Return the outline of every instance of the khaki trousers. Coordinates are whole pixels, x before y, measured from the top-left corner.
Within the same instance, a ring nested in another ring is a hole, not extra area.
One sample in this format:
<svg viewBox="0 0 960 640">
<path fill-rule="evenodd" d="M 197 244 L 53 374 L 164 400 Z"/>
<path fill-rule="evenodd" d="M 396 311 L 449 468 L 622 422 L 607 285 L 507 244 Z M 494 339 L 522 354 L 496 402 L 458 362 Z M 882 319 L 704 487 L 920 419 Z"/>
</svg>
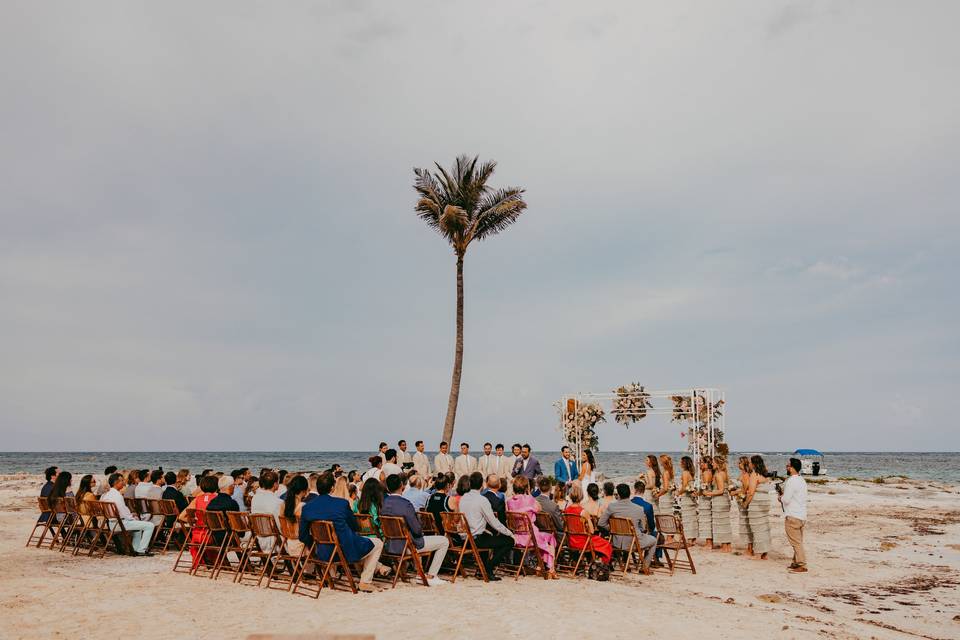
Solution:
<svg viewBox="0 0 960 640">
<path fill-rule="evenodd" d="M 368 584 L 372 582 L 383 548 L 383 541 L 378 538 L 372 537 L 367 537 L 374 545 L 373 549 L 365 556 L 361 559 L 362 567 L 360 581 Z"/>
<path fill-rule="evenodd" d="M 794 554 L 793 560 L 795 564 L 805 568 L 806 560 L 803 545 L 803 530 L 805 521 L 789 516 L 785 518 L 785 533 L 788 540 L 793 548 Z"/>
</svg>

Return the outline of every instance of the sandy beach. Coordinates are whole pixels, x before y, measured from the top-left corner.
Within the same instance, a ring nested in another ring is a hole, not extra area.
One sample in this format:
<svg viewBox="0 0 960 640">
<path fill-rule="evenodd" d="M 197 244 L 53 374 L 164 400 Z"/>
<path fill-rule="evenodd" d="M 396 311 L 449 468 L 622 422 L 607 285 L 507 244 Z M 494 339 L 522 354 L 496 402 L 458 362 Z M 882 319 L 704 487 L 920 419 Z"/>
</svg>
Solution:
<svg viewBox="0 0 960 640">
<path fill-rule="evenodd" d="M 346 633 L 429 638 L 488 637 L 515 638 L 666 636 L 731 638 L 779 636 L 793 638 L 915 638 L 944 639 L 960 637 L 960 488 L 942 483 L 893 479 L 886 482 L 838 481 L 811 485 L 810 516 L 806 537 L 811 571 L 803 576 L 786 572 L 789 550 L 779 513 L 773 518 L 773 552 L 766 562 L 699 548 L 693 551 L 698 575 L 683 572 L 599 583 L 581 578 L 546 582 L 532 577 L 486 585 L 472 578 L 432 590 L 411 584 L 369 595 L 324 591 L 319 600 L 172 573 L 173 555 L 133 559 L 109 554 L 103 561 L 23 547 L 35 516 L 35 501 L 42 477 L 22 475 L 0 476 L 0 629 L 2 638 L 103 637 L 167 638 L 176 632 L 190 638 L 243 638 L 252 633 Z"/>
</svg>

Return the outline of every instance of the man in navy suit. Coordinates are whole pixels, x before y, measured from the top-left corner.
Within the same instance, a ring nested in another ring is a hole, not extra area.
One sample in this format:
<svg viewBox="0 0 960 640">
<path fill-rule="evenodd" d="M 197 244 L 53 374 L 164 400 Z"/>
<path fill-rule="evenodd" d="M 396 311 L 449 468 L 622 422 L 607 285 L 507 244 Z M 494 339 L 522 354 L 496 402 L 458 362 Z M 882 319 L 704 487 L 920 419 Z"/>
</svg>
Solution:
<svg viewBox="0 0 960 640">
<path fill-rule="evenodd" d="M 529 444 L 524 444 L 521 448 L 521 454 L 516 459 L 511 474 L 513 478 L 523 474 L 531 483 L 532 487 L 535 481 L 539 476 L 543 475 L 538 460 L 531 455 L 531 448 Z"/>
<path fill-rule="evenodd" d="M 576 463 L 572 459 L 572 453 L 570 447 L 564 445 L 561 450 L 561 458 L 556 461 L 554 467 L 554 475 L 558 482 L 566 484 L 578 478 L 578 471 Z"/>
<path fill-rule="evenodd" d="M 648 528 L 647 533 L 659 541 L 659 536 L 656 529 L 656 522 L 654 515 L 653 506 L 642 498 L 645 491 L 645 481 L 639 480 L 634 483 L 634 491 L 635 495 L 631 501 L 643 508 Z M 656 548 L 656 561 L 650 564 L 655 567 L 662 566 L 659 561 L 662 556 L 662 549 Z"/>
<path fill-rule="evenodd" d="M 445 536 L 435 535 L 424 536 L 419 518 L 411 502 L 402 496 L 403 482 L 399 475 L 392 474 L 387 477 L 385 482 L 388 493 L 384 498 L 381 516 L 394 516 L 403 518 L 413 540 L 416 549 L 410 552 L 423 551 L 435 551 L 433 558 L 427 573 L 427 581 L 429 586 L 442 586 L 448 583 L 439 578 L 438 574 L 449 546 L 449 541 Z M 387 552 L 394 555 L 399 555 L 403 550 L 403 544 L 400 540 L 395 541 L 391 540 L 387 547 Z"/>
<path fill-rule="evenodd" d="M 319 495 L 308 503 L 304 503 L 301 514 L 299 540 L 309 547 L 313 542 L 310 532 L 310 524 L 315 521 L 324 520 L 332 523 L 347 563 L 363 562 L 358 590 L 366 592 L 376 591 L 372 581 L 384 544 L 380 539 L 364 537 L 358 534 L 358 525 L 347 500 L 329 495 L 335 483 L 333 474 L 325 471 L 317 478 L 317 490 Z M 317 545 L 316 557 L 323 561 L 329 560 L 333 549 L 331 545 Z"/>
</svg>

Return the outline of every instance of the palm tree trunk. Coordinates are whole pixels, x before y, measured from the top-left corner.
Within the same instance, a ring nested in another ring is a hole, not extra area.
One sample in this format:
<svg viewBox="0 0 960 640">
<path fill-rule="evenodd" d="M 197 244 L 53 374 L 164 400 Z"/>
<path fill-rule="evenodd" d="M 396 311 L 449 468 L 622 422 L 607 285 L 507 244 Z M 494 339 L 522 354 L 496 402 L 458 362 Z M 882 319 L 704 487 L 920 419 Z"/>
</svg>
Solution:
<svg viewBox="0 0 960 640">
<path fill-rule="evenodd" d="M 453 434 L 458 402 L 461 378 L 463 358 L 464 293 L 463 274 L 464 254 L 457 254 L 457 275 L 456 279 L 457 289 L 456 316 L 456 336 L 455 357 L 450 390 L 447 413 L 444 426 L 442 440 L 450 444 Z"/>
</svg>

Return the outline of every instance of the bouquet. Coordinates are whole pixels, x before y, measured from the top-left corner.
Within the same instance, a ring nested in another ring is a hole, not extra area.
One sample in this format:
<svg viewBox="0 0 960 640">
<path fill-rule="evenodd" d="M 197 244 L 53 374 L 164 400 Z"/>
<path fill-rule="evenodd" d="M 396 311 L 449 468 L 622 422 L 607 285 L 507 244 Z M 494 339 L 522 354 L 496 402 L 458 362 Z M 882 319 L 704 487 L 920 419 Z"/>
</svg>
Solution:
<svg viewBox="0 0 960 640">
<path fill-rule="evenodd" d="M 637 422 L 647 416 L 647 410 L 653 406 L 649 401 L 649 393 L 645 392 L 645 387 L 636 382 L 629 385 L 620 387 L 614 390 L 617 395 L 614 404 L 613 412 L 615 421 L 627 425 Z"/>
</svg>

